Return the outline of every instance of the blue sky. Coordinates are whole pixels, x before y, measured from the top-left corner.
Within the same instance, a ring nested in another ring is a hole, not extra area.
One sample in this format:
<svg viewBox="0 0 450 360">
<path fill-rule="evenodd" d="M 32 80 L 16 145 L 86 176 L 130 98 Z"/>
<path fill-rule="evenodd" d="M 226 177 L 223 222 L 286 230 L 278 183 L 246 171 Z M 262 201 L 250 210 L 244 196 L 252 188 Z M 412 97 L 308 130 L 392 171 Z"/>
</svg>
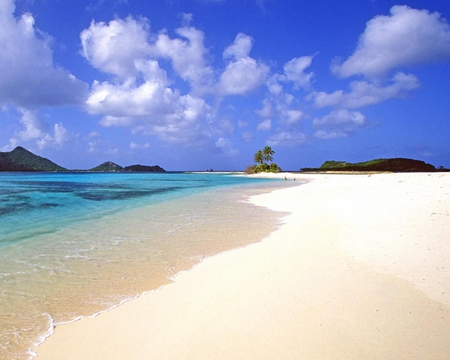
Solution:
<svg viewBox="0 0 450 360">
<path fill-rule="evenodd" d="M 264 0 L 76 0 L 0 0 L 0 151 L 9 151 L 20 145 L 69 169 L 87 169 L 109 160 L 124 166 L 134 164 L 159 165 L 168 170 L 238 170 L 252 164 L 254 152 L 268 144 L 276 151 L 275 160 L 285 171 L 317 166 L 327 160 L 361 161 L 384 157 L 405 157 L 423 160 L 437 166 L 450 166 L 450 0 L 415 0 L 400 2 L 385 0 L 320 0 L 286 1 Z"/>
</svg>

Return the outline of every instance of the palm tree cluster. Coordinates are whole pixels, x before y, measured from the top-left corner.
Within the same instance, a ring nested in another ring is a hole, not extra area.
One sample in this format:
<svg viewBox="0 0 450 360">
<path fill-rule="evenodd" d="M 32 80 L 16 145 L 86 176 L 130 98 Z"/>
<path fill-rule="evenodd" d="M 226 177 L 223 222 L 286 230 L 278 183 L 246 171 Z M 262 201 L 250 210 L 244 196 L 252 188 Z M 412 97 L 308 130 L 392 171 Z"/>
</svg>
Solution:
<svg viewBox="0 0 450 360">
<path fill-rule="evenodd" d="M 248 168 L 246 172 L 251 172 L 255 173 L 262 172 L 277 172 L 281 170 L 276 163 L 273 163 L 273 156 L 275 152 L 270 146 L 266 146 L 261 150 L 257 151 L 254 156 L 254 161 L 257 165 Z"/>
</svg>

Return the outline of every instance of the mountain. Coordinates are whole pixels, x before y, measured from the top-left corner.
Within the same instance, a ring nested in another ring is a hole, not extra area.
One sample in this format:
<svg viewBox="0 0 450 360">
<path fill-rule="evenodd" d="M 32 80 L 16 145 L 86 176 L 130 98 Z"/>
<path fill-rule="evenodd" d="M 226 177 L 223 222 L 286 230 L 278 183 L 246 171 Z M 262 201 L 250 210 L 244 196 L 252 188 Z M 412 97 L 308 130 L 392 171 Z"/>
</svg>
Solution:
<svg viewBox="0 0 450 360">
<path fill-rule="evenodd" d="M 165 172 L 165 170 L 159 166 L 157 165 L 153 166 L 137 165 L 132 165 L 123 168 L 123 171 L 128 172 Z"/>
<path fill-rule="evenodd" d="M 432 165 L 419 160 L 400 158 L 393 158 L 389 159 L 377 159 L 364 162 L 354 163 L 350 163 L 342 161 L 327 161 L 319 168 L 305 168 L 300 170 L 305 172 L 310 171 L 319 172 L 334 171 L 345 172 L 362 171 L 364 172 L 369 171 L 392 172 L 434 172 L 443 170 L 441 169 L 437 169 Z"/>
<path fill-rule="evenodd" d="M 0 171 L 11 172 L 21 171 L 26 172 L 36 171 L 45 172 L 59 172 L 70 171 L 60 166 L 45 158 L 38 156 L 20 146 L 9 152 L 0 152 Z M 153 166 L 137 165 L 127 166 L 125 168 L 110 161 L 109 161 L 87 171 L 100 172 L 165 172 L 164 169 L 157 165 Z"/>
<path fill-rule="evenodd" d="M 164 169 L 157 165 L 153 166 L 139 165 L 134 165 L 123 167 L 112 162 L 109 161 L 87 171 L 100 172 L 165 172 Z"/>
<path fill-rule="evenodd" d="M 62 171 L 66 171 L 68 170 L 60 166 L 45 158 L 38 156 L 23 148 L 19 146 L 10 152 L 0 152 L 0 171 L 22 171 L 26 172 L 31 171 L 53 172 Z"/>
<path fill-rule="evenodd" d="M 119 172 L 123 171 L 123 167 L 114 163 L 110 161 L 106 161 L 108 162 L 103 163 L 100 165 L 89 170 L 87 171 L 100 172 Z"/>
</svg>

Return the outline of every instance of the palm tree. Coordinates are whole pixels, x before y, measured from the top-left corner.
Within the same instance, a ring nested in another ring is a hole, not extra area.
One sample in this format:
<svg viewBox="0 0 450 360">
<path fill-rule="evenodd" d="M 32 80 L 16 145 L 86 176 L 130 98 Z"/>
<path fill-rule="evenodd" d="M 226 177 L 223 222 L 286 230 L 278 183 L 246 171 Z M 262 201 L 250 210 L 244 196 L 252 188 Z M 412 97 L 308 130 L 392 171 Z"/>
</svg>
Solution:
<svg viewBox="0 0 450 360">
<path fill-rule="evenodd" d="M 259 150 L 255 153 L 254 158 L 255 163 L 263 164 L 264 160 L 264 158 L 263 151 Z"/>
<path fill-rule="evenodd" d="M 262 149 L 263 159 L 268 162 L 272 162 L 273 160 L 273 156 L 275 153 L 275 151 L 269 146 L 265 146 L 263 150 Z"/>
</svg>

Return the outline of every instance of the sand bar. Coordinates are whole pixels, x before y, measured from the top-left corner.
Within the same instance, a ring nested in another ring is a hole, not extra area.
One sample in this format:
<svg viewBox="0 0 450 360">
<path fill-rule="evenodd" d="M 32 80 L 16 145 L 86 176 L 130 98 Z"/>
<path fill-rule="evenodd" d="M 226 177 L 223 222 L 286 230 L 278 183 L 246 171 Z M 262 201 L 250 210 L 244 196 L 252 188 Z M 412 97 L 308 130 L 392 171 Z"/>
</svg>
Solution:
<svg viewBox="0 0 450 360">
<path fill-rule="evenodd" d="M 191 270 L 178 275 L 175 282 L 96 317 L 57 327 L 54 334 L 37 349 L 38 359 L 97 359 L 376 359 L 450 359 L 450 201 L 450 173 L 428 174 L 332 175 L 286 175 L 292 178 L 309 180 L 308 184 L 253 197 L 252 202 L 278 210 L 292 212 L 285 219 L 286 223 L 261 242 L 208 258 Z"/>
</svg>

